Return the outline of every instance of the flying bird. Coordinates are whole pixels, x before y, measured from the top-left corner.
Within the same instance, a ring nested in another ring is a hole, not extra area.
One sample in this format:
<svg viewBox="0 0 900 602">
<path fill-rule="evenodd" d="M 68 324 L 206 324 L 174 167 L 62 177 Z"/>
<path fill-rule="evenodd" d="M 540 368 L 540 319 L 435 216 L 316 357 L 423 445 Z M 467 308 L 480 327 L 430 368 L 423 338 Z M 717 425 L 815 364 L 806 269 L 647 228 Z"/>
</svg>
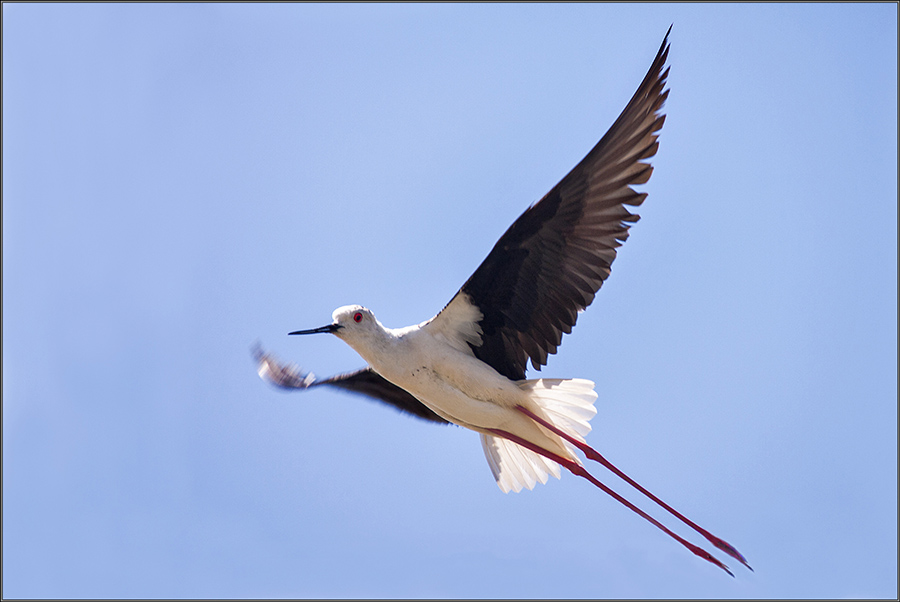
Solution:
<svg viewBox="0 0 900 602">
<path fill-rule="evenodd" d="M 624 474 L 585 442 L 597 397 L 592 380 L 548 378 L 526 379 L 527 363 L 539 371 L 574 326 L 579 312 L 587 308 L 610 272 L 618 247 L 627 239 L 630 226 L 640 218 L 627 209 L 641 205 L 648 193 L 633 191 L 632 186 L 648 183 L 653 168 L 645 161 L 657 154 L 659 133 L 666 119 L 661 111 L 667 95 L 668 31 L 649 70 L 629 103 L 606 134 L 574 168 L 541 199 L 529 207 L 500 238 L 487 257 L 444 308 L 429 321 L 399 329 L 384 327 L 366 306 L 349 305 L 338 308 L 327 326 L 288 333 L 292 335 L 331 333 L 352 347 L 369 365 L 364 369 L 323 379 L 289 365 L 283 365 L 257 347 L 254 352 L 260 376 L 285 389 L 302 389 L 327 385 L 367 395 L 420 418 L 437 423 L 451 423 L 479 432 L 482 446 L 497 485 L 506 493 L 546 482 L 550 474 L 559 479 L 561 467 L 588 480 L 668 534 L 697 555 L 731 573 L 727 566 L 706 550 L 687 541 L 588 473 L 576 453 L 579 449 L 588 459 L 597 461 L 703 536 L 714 546 L 749 567 L 743 556 L 731 545 L 696 525 Z"/>
</svg>

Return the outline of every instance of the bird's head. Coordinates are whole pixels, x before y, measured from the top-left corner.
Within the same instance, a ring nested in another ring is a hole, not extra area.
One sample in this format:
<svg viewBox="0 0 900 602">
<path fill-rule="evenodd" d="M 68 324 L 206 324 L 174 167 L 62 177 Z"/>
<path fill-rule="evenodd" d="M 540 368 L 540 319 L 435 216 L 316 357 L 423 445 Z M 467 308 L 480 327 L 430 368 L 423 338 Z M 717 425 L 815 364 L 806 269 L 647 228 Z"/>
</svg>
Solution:
<svg viewBox="0 0 900 602">
<path fill-rule="evenodd" d="M 298 335 L 322 333 L 330 333 L 342 339 L 352 347 L 360 351 L 358 345 L 369 346 L 365 344 L 384 335 L 385 329 L 370 310 L 360 305 L 348 305 L 336 309 L 332 315 L 332 323 L 318 328 L 290 332 L 289 335 Z"/>
</svg>

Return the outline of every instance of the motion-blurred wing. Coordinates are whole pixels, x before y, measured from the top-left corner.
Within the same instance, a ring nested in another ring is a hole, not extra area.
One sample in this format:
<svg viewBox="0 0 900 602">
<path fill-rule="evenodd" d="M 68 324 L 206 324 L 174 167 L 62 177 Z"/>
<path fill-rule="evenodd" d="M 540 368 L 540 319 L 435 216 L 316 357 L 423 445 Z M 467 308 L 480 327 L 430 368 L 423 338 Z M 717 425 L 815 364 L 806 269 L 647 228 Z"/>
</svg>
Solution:
<svg viewBox="0 0 900 602">
<path fill-rule="evenodd" d="M 407 392 L 389 382 L 368 367 L 355 372 L 342 374 L 320 380 L 311 373 L 305 373 L 296 365 L 281 364 L 270 354 L 265 353 L 257 346 L 252 353 L 258 364 L 258 372 L 260 377 L 279 387 L 290 390 L 305 389 L 321 385 L 328 385 L 368 396 L 391 405 L 400 410 L 426 420 L 441 423 L 448 423 Z"/>
</svg>

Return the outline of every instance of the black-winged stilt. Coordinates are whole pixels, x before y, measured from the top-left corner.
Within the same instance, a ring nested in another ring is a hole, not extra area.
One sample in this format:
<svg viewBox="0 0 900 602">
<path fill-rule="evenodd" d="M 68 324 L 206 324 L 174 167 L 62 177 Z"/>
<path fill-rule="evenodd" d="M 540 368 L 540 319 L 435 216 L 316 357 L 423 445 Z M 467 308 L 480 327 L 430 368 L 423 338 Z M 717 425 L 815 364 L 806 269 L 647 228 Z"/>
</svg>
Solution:
<svg viewBox="0 0 900 602">
<path fill-rule="evenodd" d="M 338 308 L 327 326 L 289 334 L 331 333 L 350 345 L 369 365 L 365 369 L 321 380 L 278 362 L 260 350 L 255 350 L 261 376 L 284 388 L 302 389 L 325 384 L 368 395 L 433 422 L 449 422 L 480 432 L 483 449 L 497 483 L 504 492 L 547 482 L 548 475 L 560 476 L 560 465 L 596 485 L 687 547 L 690 551 L 731 573 L 725 564 L 703 549 L 685 540 L 589 474 L 575 454 L 576 448 L 603 465 L 706 538 L 713 545 L 749 567 L 733 546 L 697 526 L 633 481 L 585 443 L 596 400 L 593 381 L 581 379 L 525 379 L 528 360 L 537 371 L 556 350 L 610 273 L 617 248 L 627 239 L 629 226 L 640 218 L 625 207 L 640 205 L 648 195 L 630 187 L 648 182 L 653 168 L 644 161 L 657 154 L 657 136 L 666 118 L 660 112 L 668 94 L 666 83 L 667 33 L 653 63 L 634 96 L 613 125 L 587 156 L 539 201 L 527 209 L 500 238 L 491 252 L 448 304 L 433 319 L 401 329 L 385 328 L 365 306 L 353 305 Z"/>
</svg>

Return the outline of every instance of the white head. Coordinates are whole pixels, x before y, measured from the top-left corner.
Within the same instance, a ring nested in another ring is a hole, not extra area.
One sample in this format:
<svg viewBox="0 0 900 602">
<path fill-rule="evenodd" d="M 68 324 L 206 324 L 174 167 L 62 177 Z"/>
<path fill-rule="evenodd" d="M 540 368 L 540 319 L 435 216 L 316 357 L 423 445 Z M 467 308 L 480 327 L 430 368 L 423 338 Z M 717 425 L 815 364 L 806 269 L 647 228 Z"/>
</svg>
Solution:
<svg viewBox="0 0 900 602">
<path fill-rule="evenodd" d="M 386 334 L 386 330 L 369 309 L 359 305 L 348 305 L 336 309 L 331 316 L 333 320 L 331 324 L 317 328 L 292 332 L 288 334 L 294 335 L 324 333 L 330 333 L 345 341 L 349 345 L 362 354 L 366 349 L 371 348 L 376 341 L 384 339 Z"/>
</svg>

